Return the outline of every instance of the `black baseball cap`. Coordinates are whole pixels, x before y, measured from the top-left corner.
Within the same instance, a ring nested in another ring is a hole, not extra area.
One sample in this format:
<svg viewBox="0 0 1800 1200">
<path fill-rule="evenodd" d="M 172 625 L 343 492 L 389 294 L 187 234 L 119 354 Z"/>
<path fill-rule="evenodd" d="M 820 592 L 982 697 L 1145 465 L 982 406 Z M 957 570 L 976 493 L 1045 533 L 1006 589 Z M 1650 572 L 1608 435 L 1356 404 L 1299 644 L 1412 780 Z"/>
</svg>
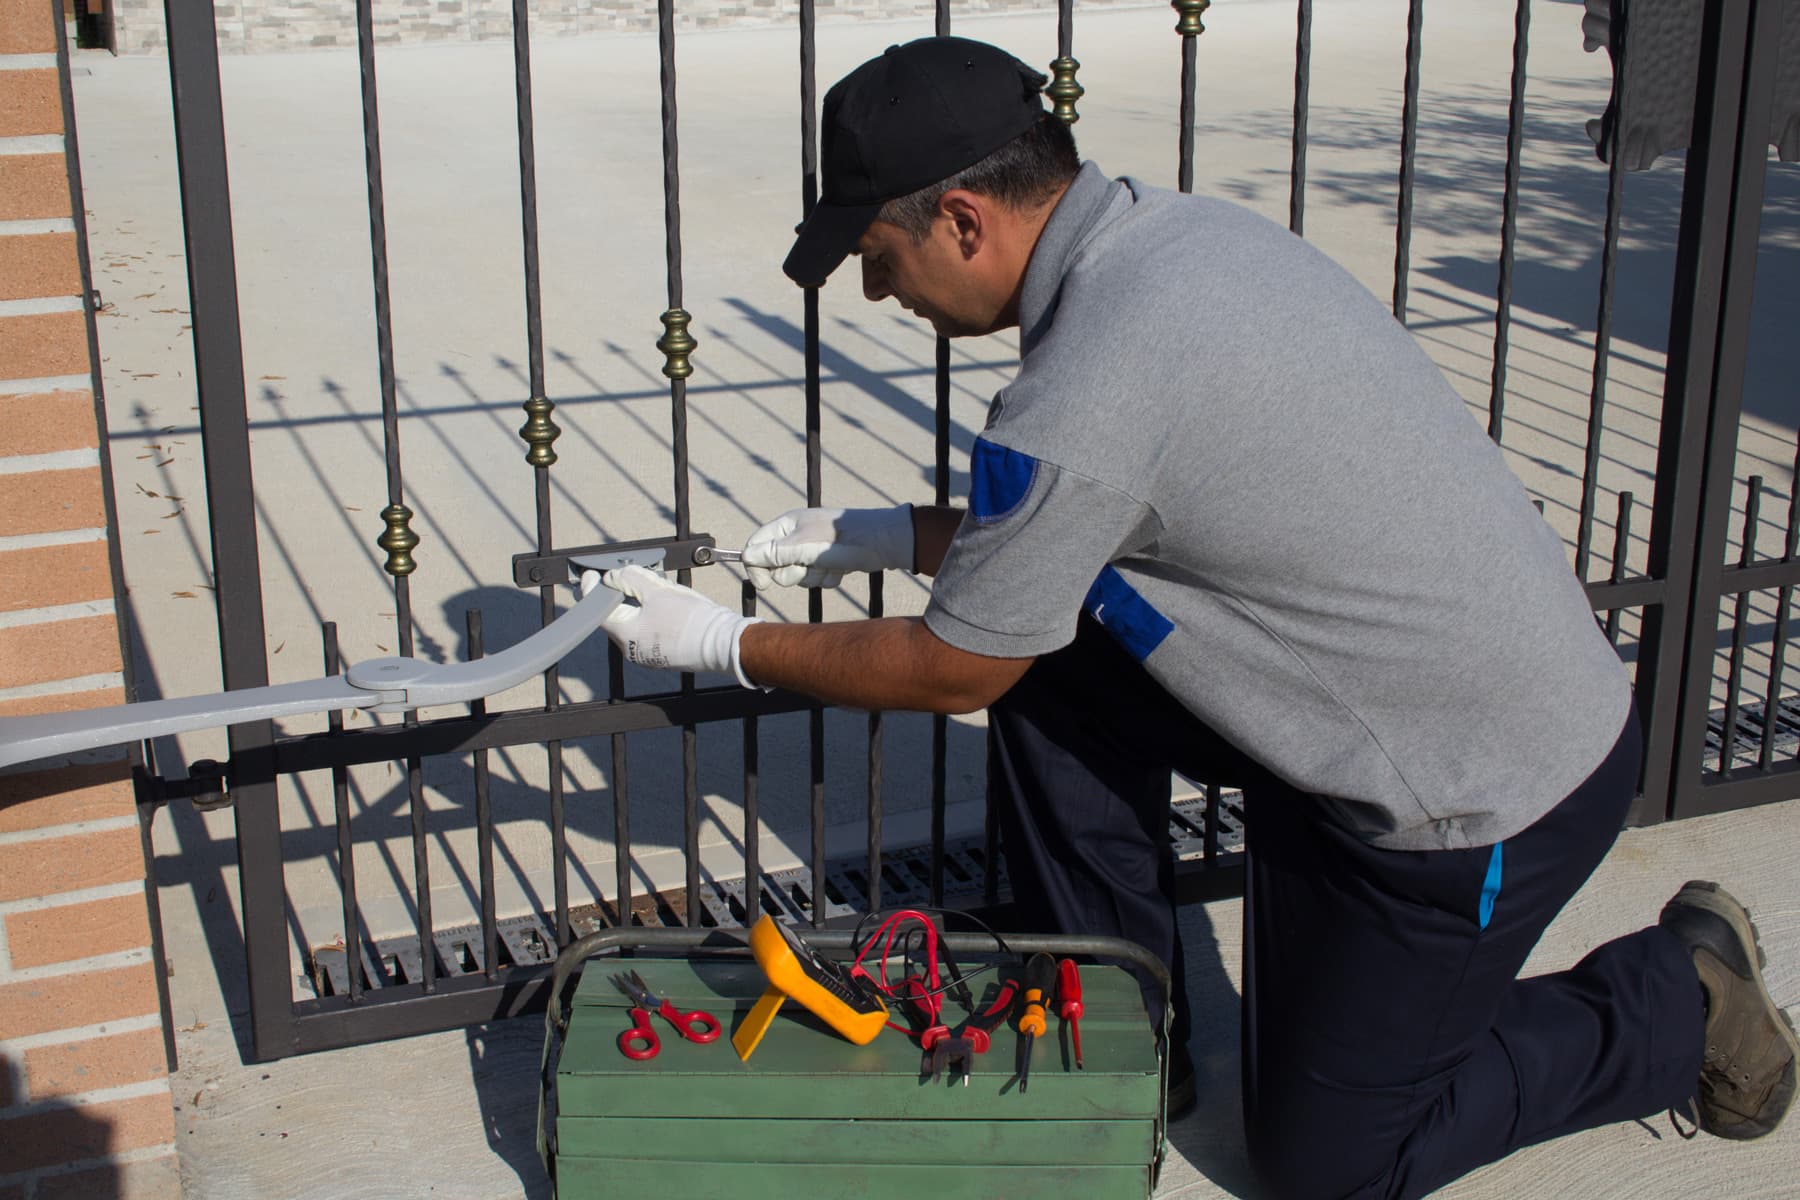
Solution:
<svg viewBox="0 0 1800 1200">
<path fill-rule="evenodd" d="M 783 264 L 783 271 L 799 284 L 820 285 L 851 251 L 886 202 L 934 184 L 970 167 L 1032 127 L 1044 111 L 1040 95 L 1047 78 L 1007 52 L 986 43 L 955 37 L 930 37 L 895 46 L 857 68 L 828 91 L 823 106 L 820 200 L 798 231 L 799 236 Z"/>
</svg>

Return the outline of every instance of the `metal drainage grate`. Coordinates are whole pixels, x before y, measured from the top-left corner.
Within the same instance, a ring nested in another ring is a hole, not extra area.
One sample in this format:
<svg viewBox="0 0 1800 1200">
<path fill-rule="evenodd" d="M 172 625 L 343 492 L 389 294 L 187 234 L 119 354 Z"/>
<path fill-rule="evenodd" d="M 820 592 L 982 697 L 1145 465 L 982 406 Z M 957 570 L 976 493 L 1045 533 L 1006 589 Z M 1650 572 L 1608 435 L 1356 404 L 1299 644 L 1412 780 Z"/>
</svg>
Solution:
<svg viewBox="0 0 1800 1200">
<path fill-rule="evenodd" d="M 1198 862 L 1204 859 L 1206 842 L 1205 829 L 1207 803 L 1203 795 L 1175 800 L 1171 806 L 1169 829 L 1177 864 Z M 1221 790 L 1220 798 L 1218 851 L 1220 858 L 1243 851 L 1244 833 L 1243 797 L 1239 790 Z"/>
<path fill-rule="evenodd" d="M 883 855 L 881 901 L 885 909 L 929 904 L 931 853 L 928 845 L 887 850 Z M 416 933 L 379 938 L 363 947 L 362 986 L 369 990 L 417 981 L 423 972 Z M 497 921 L 499 967 L 552 962 L 557 952 L 553 926 L 544 914 L 526 914 Z M 980 838 L 968 837 L 945 846 L 943 904 L 950 909 L 982 904 L 987 852 Z M 758 908 L 791 924 L 811 923 L 814 899 L 813 874 L 806 866 L 762 873 Z M 859 857 L 829 862 L 822 899 L 827 922 L 868 910 L 867 862 Z M 479 923 L 439 929 L 433 938 L 439 978 L 479 974 L 486 970 Z M 1202 795 L 1175 800 L 1170 807 L 1169 837 L 1178 864 L 1192 864 L 1204 859 L 1206 802 Z M 739 925 L 747 922 L 744 879 L 706 881 L 700 898 L 704 925 Z M 320 997 L 349 993 L 345 948 L 340 942 L 312 948 L 305 983 Z M 630 919 L 633 925 L 679 927 L 687 907 L 684 887 L 635 897 Z M 1218 850 L 1221 859 L 1242 852 L 1244 831 L 1241 794 L 1232 790 L 1221 795 Z M 576 937 L 615 924 L 610 906 L 595 904 L 570 910 L 571 929 Z M 1003 858 L 996 863 L 1000 901 L 1011 897 Z"/>
<path fill-rule="evenodd" d="M 423 973 L 417 935 L 381 938 L 362 947 L 361 983 L 365 990 L 419 981 Z M 496 921 L 499 966 L 553 962 L 556 952 L 556 940 L 550 928 L 538 915 L 528 914 Z M 433 937 L 438 977 L 480 974 L 486 970 L 483 940 L 479 924 L 439 929 Z M 344 995 L 349 991 L 347 954 L 341 942 L 312 948 L 306 982 L 317 995 Z"/>
<path fill-rule="evenodd" d="M 1759 701 L 1739 707 L 1733 731 L 1730 767 L 1760 763 L 1762 738 L 1765 726 L 1766 702 Z M 1800 754 L 1800 697 L 1783 696 L 1778 702 L 1774 725 L 1772 755 L 1773 761 L 1790 760 Z M 1724 712 L 1723 708 L 1712 711 L 1708 719 L 1704 758 L 1709 775 L 1718 764 L 1724 736 Z"/>
</svg>

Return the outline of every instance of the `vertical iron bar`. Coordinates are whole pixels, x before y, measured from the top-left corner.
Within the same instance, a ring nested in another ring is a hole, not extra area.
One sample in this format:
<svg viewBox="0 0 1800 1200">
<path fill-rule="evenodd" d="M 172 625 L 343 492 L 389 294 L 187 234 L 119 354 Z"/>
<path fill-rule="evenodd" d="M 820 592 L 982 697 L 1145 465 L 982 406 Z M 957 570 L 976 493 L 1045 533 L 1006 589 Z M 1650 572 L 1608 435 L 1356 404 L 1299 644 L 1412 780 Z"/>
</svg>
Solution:
<svg viewBox="0 0 1800 1200">
<path fill-rule="evenodd" d="M 1502 226 L 1488 433 L 1497 445 L 1502 439 L 1513 286 L 1513 279 L 1526 93 L 1530 0 L 1517 0 L 1516 8 L 1506 161 L 1504 179 Z"/>
<path fill-rule="evenodd" d="M 404 509 L 403 477 L 400 450 L 381 159 L 377 85 L 372 24 L 372 0 L 357 0 L 358 47 L 361 70 L 361 94 L 379 378 L 381 399 L 388 507 L 391 534 L 404 527 L 412 514 Z M 409 586 L 411 543 L 390 556 L 388 569 L 394 580 L 397 632 L 401 656 L 413 654 Z"/>
<path fill-rule="evenodd" d="M 947 835 L 947 737 L 948 717 L 934 713 L 931 724 L 932 736 L 930 799 L 930 902 L 933 907 L 942 907 Z M 934 471 L 934 503 L 941 508 L 950 504 L 950 353 L 948 339 L 940 336 L 936 340 Z M 994 847 L 989 845 L 987 855 L 990 860 L 994 854 Z"/>
<path fill-rule="evenodd" d="M 867 862 L 869 911 L 882 908 L 883 736 L 883 713 L 873 708 L 867 715 Z M 869 594 L 869 617 L 878 620 L 883 614 L 883 574 L 876 571 L 870 575 Z"/>
<path fill-rule="evenodd" d="M 1175 30 L 1182 39 L 1182 63 L 1181 67 L 1178 166 L 1178 188 L 1184 192 L 1192 191 L 1193 176 L 1197 38 L 1205 30 L 1201 17 L 1210 4 L 1210 0 L 1170 0 L 1179 16 Z"/>
<path fill-rule="evenodd" d="M 522 431 L 533 447 L 526 460 L 533 466 L 537 548 L 540 554 L 550 554 L 554 543 L 549 469 L 556 459 L 552 446 L 558 431 L 550 419 L 555 407 L 546 394 L 535 163 L 534 109 L 532 99 L 529 0 L 512 0 L 512 30 L 515 72 L 515 107 L 519 162 L 522 243 L 529 397 L 525 408 L 532 419 Z M 546 743 L 547 781 L 551 822 L 555 929 L 559 947 L 570 940 L 564 749 L 560 740 Z M 560 672 L 555 663 L 543 673 L 544 708 L 552 711 L 561 705 Z M 539 588 L 540 628 L 550 625 L 557 615 L 553 585 Z"/>
<path fill-rule="evenodd" d="M 929 899 L 932 907 L 942 907 L 943 903 L 946 844 L 947 802 L 947 718 L 940 714 L 933 717 L 931 728 L 930 835 Z"/>
<path fill-rule="evenodd" d="M 1668 579 L 1673 604 L 1647 610 L 1639 663 L 1640 690 L 1647 673 L 1653 685 L 1647 745 L 1672 747 L 1673 757 L 1647 763 L 1645 796 L 1668 816 L 1690 815 L 1700 791 L 1700 769 L 1710 698 L 1710 679 L 1741 402 L 1741 389 L 1762 197 L 1776 38 L 1754 34 L 1772 8 L 1739 0 L 1707 0 L 1703 23 L 1693 137 L 1687 156 L 1650 550 L 1653 576 Z"/>
<path fill-rule="evenodd" d="M 143 891 L 151 943 L 150 950 L 158 996 L 158 1010 L 161 1018 L 165 1069 L 172 1074 L 180 1068 L 175 1036 L 169 982 L 168 955 L 155 868 L 154 834 L 153 827 L 158 805 L 140 802 L 134 805 L 140 836 L 140 850 L 144 867 Z"/>
<path fill-rule="evenodd" d="M 804 398 L 806 502 L 810 508 L 820 505 L 822 497 L 819 289 L 804 288 Z M 812 918 L 815 927 L 825 924 L 825 757 L 824 753 L 825 721 L 823 707 L 815 706 L 808 711 L 809 759 L 809 812 L 811 827 L 810 863 L 813 881 Z M 800 0 L 801 107 L 802 111 L 802 220 L 810 216 L 817 199 L 817 159 L 815 0 Z M 816 587 L 808 592 L 808 620 L 815 623 L 822 620 L 822 595 Z"/>
<path fill-rule="evenodd" d="M 1197 45 L 1195 36 L 1190 33 L 1182 36 L 1180 84 L 1178 164 L 1178 189 L 1185 193 L 1192 192 L 1193 182 L 1195 126 Z"/>
<path fill-rule="evenodd" d="M 387 568 L 393 578 L 399 655 L 409 658 L 414 653 L 409 578 L 414 565 L 409 553 L 417 540 L 408 527 L 412 513 L 405 506 L 398 419 L 379 129 L 378 97 L 372 24 L 372 0 L 357 0 L 357 21 L 375 315 L 388 505 L 383 514 L 390 527 L 379 543 L 390 550 Z M 429 857 L 420 760 L 415 756 L 405 760 L 414 866 L 415 904 L 423 990 L 435 991 L 436 968 L 431 909 Z M 417 722 L 416 712 L 407 712 L 404 719 L 409 725 Z"/>
<path fill-rule="evenodd" d="M 536 200 L 534 118 L 530 57 L 529 0 L 513 0 L 512 13 L 515 69 L 515 91 L 520 173 L 522 236 L 528 351 L 528 382 L 531 396 L 543 396 L 545 392 L 545 371 L 543 342 L 537 205 Z"/>
<path fill-rule="evenodd" d="M 1610 105 L 1615 116 L 1607 141 L 1608 187 L 1595 344 L 1583 478 L 1578 521 L 1575 567 L 1577 577 L 1585 580 L 1590 559 L 1601 444 L 1604 428 L 1604 407 L 1608 378 L 1624 173 L 1620 150 L 1620 132 L 1624 124 L 1623 99 L 1627 41 L 1622 30 L 1613 30 L 1615 74 Z M 1628 20 L 1628 12 L 1625 6 L 1616 6 L 1614 20 Z"/>
<path fill-rule="evenodd" d="M 1423 0 L 1409 0 L 1400 169 L 1399 177 L 1393 313 L 1403 325 L 1407 322 L 1408 279 L 1413 210 L 1422 42 Z"/>
<path fill-rule="evenodd" d="M 675 537 L 683 540 L 691 535 L 691 510 L 686 381 L 692 369 L 686 358 L 695 345 L 687 330 L 690 318 L 685 309 L 683 291 L 676 61 L 673 0 L 658 0 L 658 26 L 660 63 L 664 208 L 668 307 L 662 318 L 667 332 L 658 344 L 668 359 L 662 371 L 670 380 L 671 426 L 674 480 Z M 702 909 L 699 890 L 697 726 L 682 725 L 684 844 L 687 892 L 685 922 L 692 927 L 701 924 Z M 695 688 L 692 673 L 681 674 L 681 689 L 686 694 Z M 690 568 L 677 571 L 677 580 L 685 585 L 693 581 Z"/>
<path fill-rule="evenodd" d="M 681 313 L 680 336 L 685 336 L 686 326 L 683 291 L 679 161 L 673 0 L 658 0 L 658 18 L 661 71 L 663 179 L 668 308 L 671 314 Z M 670 377 L 674 479 L 675 537 L 686 540 L 691 534 L 690 492 L 686 398 L 686 376 L 692 372 L 681 351 L 692 347 L 679 341 L 676 328 L 670 328 L 665 339 L 673 348 L 663 373 Z M 683 584 L 691 583 L 691 571 L 685 569 L 677 574 Z M 691 676 L 684 676 L 684 690 L 693 688 Z"/>
<path fill-rule="evenodd" d="M 689 724 L 681 726 L 685 878 L 686 899 L 684 923 L 692 928 L 703 924 L 700 888 L 699 855 L 699 800 L 696 725 Z"/>
<path fill-rule="evenodd" d="M 561 740 L 546 743 L 553 872 L 554 919 L 558 947 L 565 946 L 573 937 L 570 916 L 568 849 L 563 747 Z M 554 710 L 560 703 L 559 670 L 554 665 L 544 672 L 545 710 Z M 555 614 L 551 588 L 540 588 L 540 620 L 545 626 L 554 620 Z M 547 549 L 548 504 L 540 510 L 540 523 L 546 534 L 544 544 Z M 541 491 L 548 500 L 547 480 Z"/>
<path fill-rule="evenodd" d="M 1312 0 L 1298 0 L 1297 21 L 1295 82 L 1290 177 L 1290 231 L 1299 236 L 1304 236 L 1304 216 L 1309 107 Z"/>
<path fill-rule="evenodd" d="M 1751 600 L 1751 591 L 1738 592 L 1734 608 L 1732 639 L 1728 667 L 1726 700 L 1722 724 L 1718 771 L 1723 776 L 1735 763 L 1736 729 L 1740 709 L 1739 698 L 1746 639 L 1746 628 Z M 1757 475 L 1749 478 L 1739 561 L 1741 567 L 1749 567 L 1754 561 L 1763 477 Z"/>
<path fill-rule="evenodd" d="M 1206 31 L 1201 18 L 1212 0 L 1170 0 L 1179 16 L 1175 30 L 1182 40 L 1182 61 L 1181 65 L 1178 163 L 1178 188 L 1183 192 L 1191 192 L 1193 179 L 1197 36 Z"/>
<path fill-rule="evenodd" d="M 825 879 L 826 868 L 824 782 L 825 778 L 824 733 L 824 710 L 816 706 L 809 711 L 809 779 L 809 809 L 811 836 L 810 861 L 813 884 L 812 915 L 814 927 L 823 927 L 826 915 Z"/>
<path fill-rule="evenodd" d="M 762 913 L 760 858 L 759 769 L 759 725 L 757 716 L 751 715 L 743 720 L 744 870 L 744 924 L 748 926 L 756 921 Z M 752 584 L 746 581 L 741 584 L 741 612 L 747 617 L 756 615 L 756 593 Z"/>
<path fill-rule="evenodd" d="M 1203 828 L 1203 863 L 1208 870 L 1216 866 L 1219 850 L 1219 842 L 1222 824 L 1221 820 L 1222 788 L 1216 783 L 1205 784 L 1206 801 Z"/>
<path fill-rule="evenodd" d="M 629 927 L 631 923 L 632 896 L 628 756 L 626 735 L 617 732 L 610 738 L 614 816 L 615 874 L 616 915 L 619 928 Z M 623 658 L 617 648 L 609 642 L 608 670 L 609 682 L 609 698 L 616 703 L 625 697 Z"/>
<path fill-rule="evenodd" d="M 420 757 L 412 756 L 405 760 L 410 820 L 410 833 L 413 852 L 417 936 L 420 950 L 421 974 L 420 982 L 427 993 L 435 992 L 437 970 L 432 913 L 428 832 L 422 786 L 422 766 Z"/>
<path fill-rule="evenodd" d="M 1771 650 L 1771 663 L 1765 707 L 1765 719 L 1759 754 L 1759 764 L 1765 771 L 1772 765 L 1774 746 L 1773 733 L 1777 726 L 1794 587 L 1790 583 L 1777 590 L 1777 610 Z M 1792 562 L 1800 548 L 1800 437 L 1796 437 L 1795 468 L 1791 471 L 1787 520 L 1783 543 L 1782 562 Z"/>
<path fill-rule="evenodd" d="M 489 752 L 483 747 L 473 753 L 474 781 L 477 824 L 479 893 L 484 975 L 491 980 L 496 977 L 498 949 L 494 862 L 494 836 L 490 788 Z M 469 661 L 479 660 L 484 654 L 484 638 L 482 614 L 479 608 L 472 608 L 465 612 Z M 472 716 L 484 716 L 487 712 L 485 698 L 471 701 L 470 710 Z"/>
<path fill-rule="evenodd" d="M 933 713 L 931 724 L 929 904 L 940 908 L 943 903 L 946 849 L 947 797 L 947 716 Z M 934 369 L 934 504 L 942 508 L 950 504 L 951 389 L 949 340 L 940 334 L 935 340 Z M 951 29 L 951 12 L 949 0 L 935 0 L 935 36 L 949 36 Z M 994 848 L 990 843 L 987 858 L 993 858 Z"/>
<path fill-rule="evenodd" d="M 332 768 L 332 776 L 345 959 L 349 998 L 353 1002 L 360 1000 L 363 990 L 361 971 L 362 953 L 354 861 L 354 847 L 348 788 L 348 769 L 340 765 Z M 343 672 L 336 621 L 323 623 L 324 672 L 330 677 Z M 333 734 L 341 733 L 344 727 L 344 718 L 341 709 L 327 713 L 328 731 Z"/>
<path fill-rule="evenodd" d="M 62 20 L 53 20 L 59 68 L 59 101 L 63 127 L 63 156 L 67 179 L 87 347 L 88 376 L 98 447 L 111 445 L 97 319 L 98 293 L 93 284 L 90 250 L 67 28 Z M 120 611 L 115 624 L 125 698 L 129 701 L 137 699 L 131 639 L 134 635 L 129 594 L 125 586 L 116 490 L 111 454 L 99 453 L 98 462 L 108 568 Z M 159 989 L 167 992 L 167 979 L 159 975 Z M 161 937 L 160 926 L 152 924 L 153 935 Z M 139 751 L 132 750 L 132 762 L 139 762 Z M 109 26 L 107 48 L 112 50 Z"/>
<path fill-rule="evenodd" d="M 984 808 L 983 904 L 991 909 L 997 904 L 999 895 L 998 864 L 1001 851 L 999 835 L 998 810 L 991 800 Z M 998 760 L 998 749 L 993 729 L 990 724 L 986 740 L 988 770 L 990 779 L 995 764 Z M 988 791 L 991 796 L 994 789 L 990 784 Z"/>
<path fill-rule="evenodd" d="M 1629 550 L 1631 520 L 1633 509 L 1634 497 L 1631 491 L 1622 491 L 1618 497 L 1618 505 L 1609 581 L 1615 583 L 1622 581 L 1625 575 Z M 1616 647 L 1619 634 L 1622 610 L 1615 608 L 1608 611 L 1605 623 L 1605 631 L 1608 641 Z"/>
<path fill-rule="evenodd" d="M 1780 687 L 1791 624 L 1790 615 L 1794 588 L 1790 585 L 1778 589 L 1778 609 L 1774 629 L 1774 639 L 1771 651 L 1772 660 L 1762 739 L 1758 757 L 1759 765 L 1766 770 L 1773 764 L 1774 734 L 1781 724 L 1782 698 Z M 1796 746 L 1794 758 L 1800 761 L 1800 746 Z"/>
<path fill-rule="evenodd" d="M 168 55 L 207 494 L 223 687 L 231 690 L 268 684 L 254 497 L 215 22 L 212 5 L 166 0 Z M 270 722 L 257 722 L 228 729 L 232 789 L 242 806 L 234 808 L 254 1051 L 259 1060 L 290 1053 L 295 1039 L 277 791 L 266 751 L 273 735 Z"/>
</svg>

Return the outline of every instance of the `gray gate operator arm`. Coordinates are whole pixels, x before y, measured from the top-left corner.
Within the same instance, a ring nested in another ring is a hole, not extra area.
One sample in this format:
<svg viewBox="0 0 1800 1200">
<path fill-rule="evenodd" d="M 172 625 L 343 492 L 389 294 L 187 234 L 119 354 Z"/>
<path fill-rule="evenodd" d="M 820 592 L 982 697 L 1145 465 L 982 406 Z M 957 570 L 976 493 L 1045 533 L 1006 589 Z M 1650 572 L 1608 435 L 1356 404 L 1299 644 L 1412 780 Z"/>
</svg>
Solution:
<svg viewBox="0 0 1800 1200">
<path fill-rule="evenodd" d="M 76 712 L 0 719 L 0 767 L 171 734 L 344 709 L 396 712 L 432 705 L 466 702 L 502 692 L 553 666 L 586 640 L 624 597 L 605 586 L 580 582 L 590 573 L 635 564 L 661 570 L 665 556 L 660 549 L 574 557 L 569 560 L 578 584 L 589 591 L 568 611 L 530 637 L 499 653 L 464 663 L 439 663 L 407 657 L 382 657 L 350 665 L 342 675 L 302 682 L 229 691 L 202 696 L 134 703 Z"/>
</svg>

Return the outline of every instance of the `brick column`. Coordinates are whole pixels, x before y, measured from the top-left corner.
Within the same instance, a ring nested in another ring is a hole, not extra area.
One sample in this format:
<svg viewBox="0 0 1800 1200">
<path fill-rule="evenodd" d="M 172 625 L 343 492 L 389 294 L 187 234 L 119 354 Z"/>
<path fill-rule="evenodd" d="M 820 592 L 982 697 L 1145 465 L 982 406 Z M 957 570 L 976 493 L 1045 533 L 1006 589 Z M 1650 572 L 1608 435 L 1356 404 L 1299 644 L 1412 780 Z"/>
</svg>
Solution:
<svg viewBox="0 0 1800 1200">
<path fill-rule="evenodd" d="M 149 924 L 144 859 L 128 762 L 113 759 L 0 774 L 0 1200 L 125 1197 L 135 1200 L 170 1200 L 180 1192 L 163 1024 Z M 124 700 L 124 665 L 118 621 L 116 528 L 110 520 L 91 316 L 84 303 L 87 277 L 73 130 L 66 127 L 67 54 L 59 26 L 61 0 L 0 0 L 0 716 L 85 708 Z"/>
</svg>

